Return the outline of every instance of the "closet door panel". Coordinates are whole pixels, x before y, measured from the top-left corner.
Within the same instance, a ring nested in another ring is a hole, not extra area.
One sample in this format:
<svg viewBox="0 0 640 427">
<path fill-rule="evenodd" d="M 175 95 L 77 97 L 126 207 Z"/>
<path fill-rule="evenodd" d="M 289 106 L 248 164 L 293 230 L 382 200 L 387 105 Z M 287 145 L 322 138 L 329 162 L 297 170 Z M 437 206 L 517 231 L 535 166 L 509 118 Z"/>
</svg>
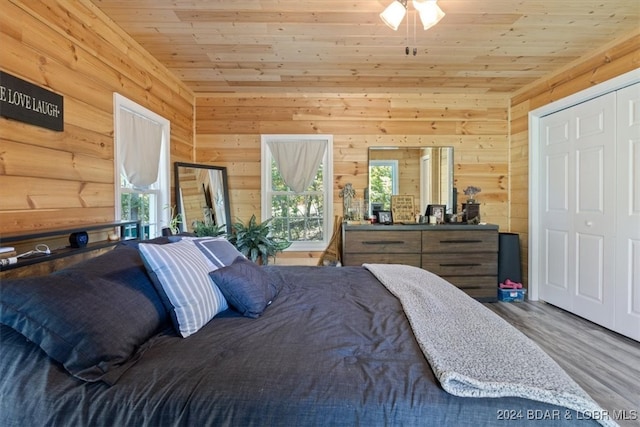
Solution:
<svg viewBox="0 0 640 427">
<path fill-rule="evenodd" d="M 573 190 L 576 196 L 573 215 L 575 247 L 575 259 L 573 265 L 576 270 L 575 281 L 575 292 L 572 306 L 574 313 L 607 327 L 613 327 L 614 321 L 615 251 L 615 179 L 616 93 L 611 93 L 572 107 L 575 136 L 575 186 Z"/>
<path fill-rule="evenodd" d="M 604 246 L 604 238 L 601 236 L 578 234 L 576 246 L 577 247 L 576 266 L 577 271 L 576 290 L 576 296 L 590 301 L 597 304 L 604 304 L 603 297 L 605 292 L 604 287 L 604 277 L 605 275 L 603 262 L 604 256 L 603 252 Z"/>
<path fill-rule="evenodd" d="M 547 295 L 562 294 L 562 299 L 556 300 L 556 304 L 562 304 L 562 300 L 569 297 L 569 285 L 568 281 L 569 271 L 569 256 L 568 233 L 565 231 L 548 229 L 545 236 L 546 246 L 546 253 L 545 262 L 546 268 L 544 276 L 547 289 Z M 553 296 L 548 297 L 553 299 Z"/>
<path fill-rule="evenodd" d="M 565 224 L 569 209 L 569 155 L 567 151 L 563 151 L 559 153 L 549 153 L 547 159 L 547 175 L 546 184 L 548 196 L 546 202 L 546 212 L 550 214 L 556 214 L 565 218 Z"/>
<path fill-rule="evenodd" d="M 541 119 L 540 127 L 541 143 L 540 169 L 541 185 L 541 202 L 538 208 L 541 220 L 540 229 L 540 288 L 540 298 L 564 309 L 571 310 L 573 288 L 570 285 L 573 280 L 573 271 L 570 267 L 570 262 L 574 257 L 571 243 L 571 215 L 570 206 L 574 195 L 570 189 L 573 174 L 569 171 L 573 161 L 570 153 L 573 149 L 573 139 L 570 132 L 571 122 L 571 113 L 565 110 Z"/>
<path fill-rule="evenodd" d="M 608 327 L 613 325 L 614 292 L 612 283 L 615 279 L 615 194 L 612 190 L 615 186 L 615 94 L 611 93 L 550 115 L 541 119 L 540 125 L 541 145 L 540 167 L 542 183 L 541 188 L 543 206 L 539 207 L 541 222 L 540 236 L 541 240 L 540 291 L 541 299 Z"/>
<path fill-rule="evenodd" d="M 618 131 L 617 144 L 617 194 L 616 233 L 618 237 L 616 249 L 616 267 L 615 330 L 625 335 L 640 341 L 640 83 L 620 90 L 617 94 L 617 127 Z"/>
<path fill-rule="evenodd" d="M 604 215 L 604 194 L 605 190 L 604 186 L 606 179 L 604 175 L 604 146 L 597 146 L 584 149 L 578 149 L 576 153 L 577 167 L 577 213 L 582 214 L 587 214 Z"/>
</svg>

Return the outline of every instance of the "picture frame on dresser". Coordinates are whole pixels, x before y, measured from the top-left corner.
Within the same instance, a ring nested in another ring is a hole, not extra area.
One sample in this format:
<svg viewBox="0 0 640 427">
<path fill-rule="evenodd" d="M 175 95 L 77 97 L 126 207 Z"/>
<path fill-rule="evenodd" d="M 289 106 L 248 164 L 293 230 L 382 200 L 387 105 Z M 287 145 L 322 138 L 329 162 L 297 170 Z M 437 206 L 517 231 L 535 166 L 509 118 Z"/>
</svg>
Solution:
<svg viewBox="0 0 640 427">
<path fill-rule="evenodd" d="M 415 222 L 414 196 L 410 195 L 391 195 L 391 208 L 392 218 L 394 223 L 411 223 Z"/>
<path fill-rule="evenodd" d="M 383 224 L 390 224 L 393 222 L 392 219 L 392 215 L 391 211 L 377 211 L 377 215 L 378 223 Z"/>
<path fill-rule="evenodd" d="M 446 205 L 438 204 L 429 204 L 426 209 L 425 216 L 430 217 L 436 217 L 436 224 L 441 224 L 445 222 L 446 209 Z"/>
</svg>

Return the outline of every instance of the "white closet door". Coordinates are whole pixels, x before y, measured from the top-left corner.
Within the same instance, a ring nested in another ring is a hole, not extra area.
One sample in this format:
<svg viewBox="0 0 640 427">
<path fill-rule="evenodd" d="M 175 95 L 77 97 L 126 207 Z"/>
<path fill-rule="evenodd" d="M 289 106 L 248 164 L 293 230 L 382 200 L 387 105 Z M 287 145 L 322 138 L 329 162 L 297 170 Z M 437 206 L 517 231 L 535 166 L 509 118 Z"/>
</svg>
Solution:
<svg viewBox="0 0 640 427">
<path fill-rule="evenodd" d="M 616 174 L 615 170 L 616 148 L 616 93 L 611 93 L 573 107 L 576 145 L 575 156 L 575 198 L 574 223 L 575 255 L 573 265 L 575 269 L 575 290 L 573 306 L 574 313 L 607 327 L 612 328 L 614 323 L 615 275 L 615 248 Z"/>
<path fill-rule="evenodd" d="M 570 252 L 570 234 L 572 230 L 570 207 L 573 183 L 569 182 L 572 175 L 570 171 L 571 153 L 574 149 L 574 139 L 571 131 L 571 110 L 563 110 L 540 119 L 540 198 L 539 211 L 540 225 L 539 229 L 540 255 L 540 283 L 539 290 L 541 299 L 568 310 L 572 308 L 572 297 L 573 289 L 570 285 L 570 280 L 573 280 L 569 261 L 573 256 Z"/>
<path fill-rule="evenodd" d="M 617 146 L 617 201 L 616 232 L 618 236 L 617 253 L 617 264 L 615 316 L 615 330 L 636 340 L 640 340 L 640 83 L 617 91 L 617 127 L 618 131 Z"/>
<path fill-rule="evenodd" d="M 541 220 L 540 297 L 544 300 L 607 327 L 613 327 L 615 266 L 615 124 L 615 94 L 611 93 L 550 115 L 540 120 L 540 133 L 542 140 L 540 169 L 542 180 L 540 215 Z"/>
</svg>

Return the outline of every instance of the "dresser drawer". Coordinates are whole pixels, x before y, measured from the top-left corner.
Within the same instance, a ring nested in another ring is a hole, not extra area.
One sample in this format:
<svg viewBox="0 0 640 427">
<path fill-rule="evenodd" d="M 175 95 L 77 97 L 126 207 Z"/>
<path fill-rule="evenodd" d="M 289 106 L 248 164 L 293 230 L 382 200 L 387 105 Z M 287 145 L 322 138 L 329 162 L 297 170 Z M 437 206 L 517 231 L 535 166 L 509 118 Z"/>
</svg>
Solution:
<svg viewBox="0 0 640 427">
<path fill-rule="evenodd" d="M 421 236 L 420 231 L 376 231 L 370 229 L 366 231 L 348 231 L 345 238 L 343 251 L 347 254 L 360 253 L 414 253 L 419 254 L 421 250 Z"/>
<path fill-rule="evenodd" d="M 453 252 L 457 253 L 470 252 L 498 252 L 498 233 L 492 230 L 436 230 L 432 231 L 422 231 L 422 253 L 448 253 Z"/>
<path fill-rule="evenodd" d="M 454 254 L 432 253 L 422 253 L 422 268 L 444 277 L 449 276 L 497 276 L 497 257 L 495 253 L 470 253 Z"/>
<path fill-rule="evenodd" d="M 479 289 L 489 289 L 493 292 L 493 296 L 497 296 L 497 292 L 498 288 L 497 283 L 497 276 L 447 276 L 443 278 L 463 290 L 467 291 Z"/>
<path fill-rule="evenodd" d="M 421 267 L 421 257 L 419 253 L 412 254 L 410 253 L 402 254 L 380 253 L 344 253 L 342 263 L 346 266 L 359 266 L 365 263 L 396 264 L 403 264 L 417 267 Z"/>
</svg>

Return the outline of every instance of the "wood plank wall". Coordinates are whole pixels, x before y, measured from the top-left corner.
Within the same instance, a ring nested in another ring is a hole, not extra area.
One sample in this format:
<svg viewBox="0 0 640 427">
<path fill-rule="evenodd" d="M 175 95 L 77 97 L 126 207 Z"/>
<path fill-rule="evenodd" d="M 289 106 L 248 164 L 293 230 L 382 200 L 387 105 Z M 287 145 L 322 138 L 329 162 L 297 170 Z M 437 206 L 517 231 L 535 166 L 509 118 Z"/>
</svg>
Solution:
<svg viewBox="0 0 640 427">
<path fill-rule="evenodd" d="M 214 94 L 196 97 L 196 162 L 228 167 L 232 218 L 245 220 L 255 213 L 258 218 L 261 212 L 260 177 L 260 134 L 332 134 L 334 138 L 334 213 L 342 216 L 342 203 L 338 193 L 346 183 L 352 183 L 360 197 L 368 182 L 368 146 L 454 146 L 455 184 L 459 192 L 470 184 L 483 189 L 479 196 L 483 221 L 499 224 L 501 229 L 508 229 L 508 163 L 509 159 L 508 128 L 508 111 L 509 97 L 505 95 L 475 95 L 418 93 L 414 94 L 322 94 L 254 94 Z M 277 264 L 316 264 L 320 253 L 289 252 L 278 256 Z M 464 201 L 462 194 L 457 200 Z"/>
<path fill-rule="evenodd" d="M 0 233 L 31 232 L 35 230 L 114 221 L 114 191 L 113 92 L 118 92 L 171 121 L 171 161 L 193 161 L 193 135 L 194 95 L 186 86 L 157 62 L 88 0 L 32 1 L 9 0 L 0 2 L 0 69 L 15 76 L 64 96 L 64 132 L 56 132 L 0 117 Z"/>
<path fill-rule="evenodd" d="M 454 145 L 455 183 L 459 192 L 468 185 L 480 186 L 483 220 L 499 224 L 502 230 L 520 233 L 526 272 L 528 217 L 528 138 L 527 115 L 530 110 L 638 67 L 640 37 L 637 31 L 608 45 L 557 73 L 521 90 L 511 98 L 500 95 L 450 95 L 425 93 L 378 95 L 307 94 L 239 95 L 219 94 L 195 98 L 189 89 L 161 66 L 87 0 L 31 1 L 12 0 L 0 2 L 0 69 L 64 96 L 65 132 L 56 132 L 0 118 L 0 234 L 113 220 L 114 211 L 112 92 L 116 91 L 171 120 L 171 161 L 201 162 L 229 167 L 232 217 L 245 219 L 260 212 L 260 133 L 329 133 L 334 135 L 334 213 L 341 214 L 339 191 L 348 181 L 360 192 L 367 184 L 367 148 L 371 146 Z M 280 263 L 315 264 L 319 253 L 296 253 L 279 256 Z M 196 136 L 194 141 L 194 101 L 196 110 Z"/>
<path fill-rule="evenodd" d="M 509 160 L 511 171 L 511 190 L 509 195 L 511 214 L 510 230 L 520 235 L 521 254 L 523 262 L 523 274 L 525 281 L 528 274 L 528 235 L 529 143 L 528 112 L 640 67 L 640 31 L 637 30 L 600 48 L 549 77 L 523 88 L 514 94 L 511 100 L 511 143 Z"/>
</svg>

